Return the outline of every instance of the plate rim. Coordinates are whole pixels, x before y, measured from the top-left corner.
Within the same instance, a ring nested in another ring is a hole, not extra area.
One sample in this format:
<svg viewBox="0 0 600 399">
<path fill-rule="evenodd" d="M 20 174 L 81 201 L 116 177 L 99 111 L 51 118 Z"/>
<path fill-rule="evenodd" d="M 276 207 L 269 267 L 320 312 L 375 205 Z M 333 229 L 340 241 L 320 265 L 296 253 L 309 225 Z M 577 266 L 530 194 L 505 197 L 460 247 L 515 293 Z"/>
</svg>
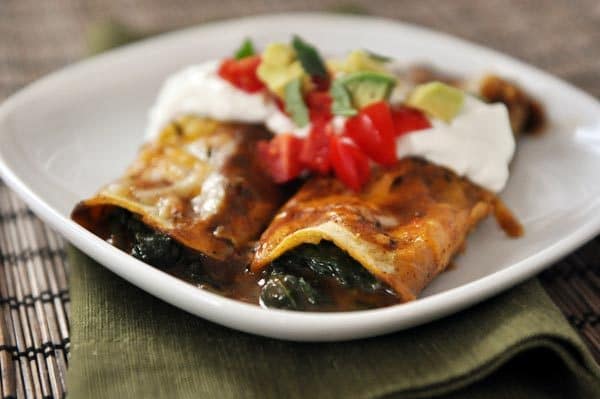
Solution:
<svg viewBox="0 0 600 399">
<path fill-rule="evenodd" d="M 406 304 L 364 311 L 324 313 L 265 309 L 205 291 L 146 264 L 124 253 L 65 217 L 36 194 L 5 162 L 2 148 L 0 150 L 0 175 L 9 187 L 16 192 L 39 217 L 63 235 L 67 240 L 113 272 L 149 293 L 188 312 L 234 329 L 275 338 L 298 341 L 338 341 L 363 338 L 397 331 L 440 318 L 485 300 L 529 278 L 590 239 L 600 231 L 600 212 L 570 234 L 545 247 L 537 253 L 498 271 L 461 285 Z M 203 35 L 201 31 L 222 25 L 234 24 L 241 20 L 251 23 L 258 23 L 272 19 L 291 18 L 329 19 L 344 22 L 367 21 L 390 24 L 438 39 L 450 40 L 503 59 L 543 78 L 575 93 L 593 104 L 600 110 L 600 103 L 588 93 L 535 67 L 490 48 L 445 33 L 408 23 L 385 18 L 300 12 L 267 14 L 211 22 L 167 33 L 135 43 L 71 64 L 27 85 L 0 104 L 0 129 L 4 120 L 14 112 L 19 112 L 19 103 L 33 97 L 47 85 L 61 79 L 68 79 L 69 74 L 92 67 L 99 62 L 107 63 L 125 53 L 143 52 L 144 48 L 191 34 Z M 169 293 L 155 283 L 168 280 Z M 600 201 L 594 208 L 600 208 Z"/>
</svg>

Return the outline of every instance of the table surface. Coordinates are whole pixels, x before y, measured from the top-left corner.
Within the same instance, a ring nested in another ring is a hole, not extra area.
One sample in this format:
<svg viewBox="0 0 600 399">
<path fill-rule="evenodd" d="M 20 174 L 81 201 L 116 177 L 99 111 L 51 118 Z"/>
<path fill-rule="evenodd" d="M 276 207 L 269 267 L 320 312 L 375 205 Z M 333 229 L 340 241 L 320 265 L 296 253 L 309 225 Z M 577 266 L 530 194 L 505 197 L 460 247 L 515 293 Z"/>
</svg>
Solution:
<svg viewBox="0 0 600 399">
<path fill-rule="evenodd" d="M 483 2 L 460 0 L 441 2 L 432 0 L 412 1 L 393 1 L 373 0 L 349 3 L 331 0 L 289 1 L 246 0 L 243 6 L 231 0 L 209 1 L 178 0 L 166 2 L 158 0 L 63 0 L 47 1 L 25 0 L 0 0 L 0 101 L 26 84 L 85 55 L 85 32 L 91 23 L 107 18 L 115 18 L 141 32 L 153 32 L 174 29 L 220 18 L 281 11 L 349 11 L 384 16 L 437 29 L 507 53 L 562 78 L 596 97 L 600 97 L 600 3 L 595 0 L 557 1 L 522 1 L 490 0 Z M 68 266 L 65 262 L 62 239 L 40 222 L 13 193 L 0 181 L 0 397 L 63 397 L 65 393 L 65 373 L 68 361 L 69 340 L 68 321 L 70 314 L 68 291 Z M 542 273 L 540 281 L 571 323 L 580 333 L 596 357 L 600 361 L 600 236 Z"/>
</svg>

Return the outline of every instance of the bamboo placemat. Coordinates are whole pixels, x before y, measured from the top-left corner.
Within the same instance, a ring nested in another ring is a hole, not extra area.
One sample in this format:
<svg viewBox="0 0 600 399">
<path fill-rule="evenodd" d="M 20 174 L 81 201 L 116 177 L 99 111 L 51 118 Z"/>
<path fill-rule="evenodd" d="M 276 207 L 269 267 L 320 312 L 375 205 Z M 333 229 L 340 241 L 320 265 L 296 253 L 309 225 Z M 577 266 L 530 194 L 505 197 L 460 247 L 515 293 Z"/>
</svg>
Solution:
<svg viewBox="0 0 600 399">
<path fill-rule="evenodd" d="M 0 321 L 0 353 L 1 393 L 7 397 L 17 392 L 17 397 L 48 397 L 52 395 L 59 398 L 63 395 L 69 343 L 68 318 L 70 313 L 67 280 L 67 272 L 62 239 L 48 228 L 28 210 L 25 206 L 4 184 L 0 189 L 0 303 L 4 320 Z"/>
<path fill-rule="evenodd" d="M 508 53 L 548 71 L 600 98 L 600 6 L 595 0 L 565 1 L 514 1 L 495 0 L 483 2 L 464 0 L 441 2 L 432 0 L 414 1 L 362 1 L 349 4 L 333 0 L 287 1 L 249 0 L 241 3 L 231 0 L 211 1 L 109 0 L 61 0 L 47 1 L 25 0 L 0 0 L 0 101 L 35 78 L 85 56 L 85 32 L 90 23 L 106 17 L 113 17 L 142 32 L 174 29 L 212 19 L 260 13 L 294 10 L 325 10 L 366 12 L 432 27 Z M 68 363 L 70 311 L 67 280 L 68 272 L 63 249 L 64 241 L 40 222 L 4 184 L 0 181 L 0 398 L 59 398 L 65 395 L 65 371 Z M 543 273 L 540 280 L 571 323 L 583 336 L 596 357 L 600 360 L 600 236 Z"/>
</svg>

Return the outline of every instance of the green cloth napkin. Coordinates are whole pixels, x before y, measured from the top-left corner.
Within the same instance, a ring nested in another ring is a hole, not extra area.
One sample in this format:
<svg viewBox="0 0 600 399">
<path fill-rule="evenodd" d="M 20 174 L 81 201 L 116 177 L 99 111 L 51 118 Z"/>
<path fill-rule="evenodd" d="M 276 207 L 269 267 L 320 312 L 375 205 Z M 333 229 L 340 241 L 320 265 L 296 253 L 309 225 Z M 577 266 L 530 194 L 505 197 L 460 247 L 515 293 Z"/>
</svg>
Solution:
<svg viewBox="0 0 600 399">
<path fill-rule="evenodd" d="M 600 370 L 576 333 L 568 324 L 535 279 L 506 293 L 451 317 L 392 335 L 350 342 L 332 343 L 293 343 L 264 338 L 230 330 L 183 312 L 149 295 L 121 279 L 71 247 L 69 252 L 72 311 L 71 329 L 72 341 L 68 386 L 70 398 L 266 398 L 423 398 L 435 396 L 446 398 L 600 398 Z M 91 26 L 87 38 L 91 54 L 147 36 L 113 21 L 105 21 Z"/>
<path fill-rule="evenodd" d="M 74 249 L 69 249 L 72 311 L 72 342 L 70 366 L 67 379 L 70 398 L 286 398 L 422 398 L 440 395 L 445 398 L 600 398 L 600 371 L 575 331 L 569 325 L 535 279 L 453 316 L 402 332 L 376 338 L 336 343 L 293 343 L 250 335 L 219 326 L 173 307 L 136 288 Z"/>
</svg>

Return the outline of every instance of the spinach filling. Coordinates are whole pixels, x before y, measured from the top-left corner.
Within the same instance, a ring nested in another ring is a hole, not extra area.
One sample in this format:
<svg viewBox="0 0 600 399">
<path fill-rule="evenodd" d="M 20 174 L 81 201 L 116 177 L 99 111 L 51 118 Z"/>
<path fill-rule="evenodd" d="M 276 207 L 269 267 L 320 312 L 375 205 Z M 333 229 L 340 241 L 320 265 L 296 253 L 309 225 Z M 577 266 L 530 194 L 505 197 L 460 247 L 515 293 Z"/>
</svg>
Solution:
<svg viewBox="0 0 600 399">
<path fill-rule="evenodd" d="M 117 246 L 127 251 L 136 258 L 144 262 L 161 269 L 165 269 L 173 266 L 179 262 L 184 252 L 182 246 L 170 237 L 163 233 L 152 230 L 131 213 L 117 208 L 112 214 L 109 221 L 112 242 Z"/>
<path fill-rule="evenodd" d="M 262 273 L 255 275 L 247 271 L 247 263 L 217 261 L 186 247 L 167 235 L 145 225 L 137 216 L 126 210 L 115 208 L 108 218 L 108 241 L 140 260 L 203 288 L 231 297 L 257 303 L 265 307 L 292 310 L 323 311 L 356 310 L 387 306 L 397 303 L 398 299 L 387 285 L 379 281 L 345 252 L 330 242 L 322 242 L 317 245 L 305 244 L 293 249 L 277 259 Z"/>
<path fill-rule="evenodd" d="M 292 310 L 305 310 L 317 305 L 319 302 L 319 294 L 303 277 L 299 277 L 289 274 L 273 272 L 266 281 L 261 290 L 260 298 L 261 304 L 267 307 Z"/>
<path fill-rule="evenodd" d="M 175 243 L 173 239 L 164 234 L 152 232 L 137 232 L 134 237 L 134 244 L 130 252 L 131 255 L 149 264 L 156 265 L 168 266 L 170 263 L 179 259 L 181 250 L 180 246 Z"/>
<path fill-rule="evenodd" d="M 159 269 L 179 274 L 187 280 L 197 284 L 208 284 L 216 288 L 220 285 L 219 281 L 208 273 L 206 266 L 210 261 L 206 256 L 199 252 L 191 250 L 164 233 L 154 230 L 147 226 L 135 214 L 117 207 L 109 217 L 110 242 L 114 245 L 127 252 L 134 257 Z"/>
<path fill-rule="evenodd" d="M 264 281 L 260 295 L 261 304 L 266 307 L 294 310 L 321 310 L 339 308 L 340 302 L 344 302 L 344 307 L 355 309 L 363 309 L 381 306 L 381 303 L 390 304 L 390 298 L 396 298 L 386 285 L 379 281 L 362 266 L 345 252 L 330 242 L 322 242 L 318 245 L 310 244 L 304 244 L 288 252 L 275 260 L 269 269 L 265 272 Z"/>
</svg>

